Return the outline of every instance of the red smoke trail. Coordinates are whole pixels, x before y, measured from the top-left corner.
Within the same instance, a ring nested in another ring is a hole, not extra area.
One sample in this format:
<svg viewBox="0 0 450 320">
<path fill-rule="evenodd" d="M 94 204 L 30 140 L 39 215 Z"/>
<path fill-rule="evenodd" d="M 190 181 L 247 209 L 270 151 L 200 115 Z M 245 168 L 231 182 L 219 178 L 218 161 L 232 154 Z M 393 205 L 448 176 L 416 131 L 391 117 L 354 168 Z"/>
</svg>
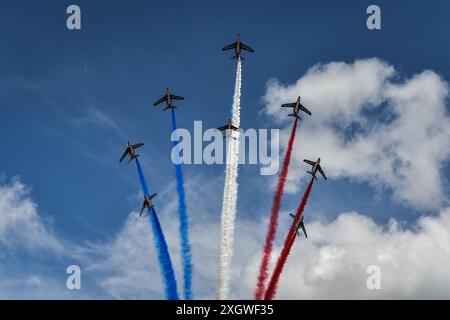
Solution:
<svg viewBox="0 0 450 320">
<path fill-rule="evenodd" d="M 266 292 L 263 300 L 272 300 L 276 293 L 278 286 L 279 280 L 285 264 L 290 252 L 296 237 L 295 224 L 298 220 L 294 220 L 286 238 L 284 244 L 282 251 L 277 261 L 276 266 L 271 278 Z M 310 194 L 314 181 L 314 177 L 312 177 L 310 182 L 303 196 L 302 200 L 298 209 L 296 213 L 296 218 L 300 219 L 303 213 L 306 204 Z"/>
<path fill-rule="evenodd" d="M 296 118 L 292 129 L 281 171 L 276 188 L 272 206 L 269 227 L 266 237 L 257 283 L 257 287 L 254 294 L 255 300 L 260 300 L 263 298 L 265 290 L 265 282 L 269 275 L 268 272 L 268 267 L 278 224 L 278 219 L 281 202 L 289 166 L 298 120 Z"/>
</svg>

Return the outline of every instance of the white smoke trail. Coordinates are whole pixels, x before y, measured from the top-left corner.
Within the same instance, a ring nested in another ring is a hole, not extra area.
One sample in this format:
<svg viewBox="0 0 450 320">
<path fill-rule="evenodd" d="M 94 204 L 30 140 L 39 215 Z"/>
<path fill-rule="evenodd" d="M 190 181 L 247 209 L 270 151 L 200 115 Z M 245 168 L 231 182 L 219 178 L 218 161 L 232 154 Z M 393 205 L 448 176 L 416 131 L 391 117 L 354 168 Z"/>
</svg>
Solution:
<svg viewBox="0 0 450 320">
<path fill-rule="evenodd" d="M 230 266 L 233 253 L 234 225 L 236 214 L 236 208 L 238 188 L 237 180 L 238 174 L 239 144 L 239 138 L 240 132 L 231 130 L 230 138 L 228 140 L 226 170 L 222 212 L 220 256 L 217 298 L 221 300 L 227 299 L 229 290 L 230 274 Z M 240 125 L 240 106 L 241 84 L 241 61 L 238 59 L 237 67 L 235 88 L 233 100 L 232 113 L 232 124 L 238 128 Z"/>
</svg>

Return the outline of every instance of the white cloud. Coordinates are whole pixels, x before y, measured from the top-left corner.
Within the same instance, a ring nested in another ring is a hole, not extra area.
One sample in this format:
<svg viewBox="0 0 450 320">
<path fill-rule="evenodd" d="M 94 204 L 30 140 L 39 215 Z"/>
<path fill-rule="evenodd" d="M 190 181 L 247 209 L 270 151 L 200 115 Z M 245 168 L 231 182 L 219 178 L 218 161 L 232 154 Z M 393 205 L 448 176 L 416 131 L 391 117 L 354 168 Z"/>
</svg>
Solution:
<svg viewBox="0 0 450 320">
<path fill-rule="evenodd" d="M 161 295 L 164 291 L 152 239 L 150 225 L 148 219 L 139 219 L 138 213 L 132 213 L 128 216 L 123 228 L 111 241 L 106 244 L 97 245 L 93 248 L 96 254 L 95 260 L 87 270 L 98 273 L 98 282 L 105 290 L 109 294 L 113 297 L 120 299 L 165 298 Z"/>
<path fill-rule="evenodd" d="M 33 275 L 31 276 L 25 280 L 25 283 L 30 286 L 40 288 L 42 284 L 42 280 L 40 276 L 37 275 Z"/>
<path fill-rule="evenodd" d="M 285 124 L 281 137 L 283 141 L 287 141 L 292 119 L 286 117 L 279 106 L 283 103 L 294 101 L 298 95 L 302 95 L 302 101 L 313 113 L 312 117 L 305 116 L 301 123 L 287 185 L 287 192 L 297 192 L 300 178 L 305 174 L 305 167 L 301 162 L 303 158 L 316 158 L 321 155 L 326 173 L 333 178 L 348 177 L 391 189 L 395 199 L 421 210 L 439 209 L 448 200 L 443 190 L 443 180 L 440 171 L 444 161 L 450 157 L 450 119 L 446 113 L 446 100 L 448 96 L 448 84 L 434 72 L 427 70 L 408 79 L 401 79 L 392 66 L 377 59 L 358 60 L 351 64 L 334 62 L 313 67 L 293 85 L 282 85 L 275 80 L 269 81 L 267 91 L 264 99 L 266 103 L 265 112 L 279 122 Z"/>
<path fill-rule="evenodd" d="M 387 226 L 379 226 L 369 217 L 353 212 L 340 214 L 337 219 L 329 222 L 309 220 L 306 211 L 306 221 L 309 239 L 297 239 L 283 273 L 277 297 L 286 299 L 337 298 L 450 298 L 450 245 L 450 207 L 434 217 L 420 217 L 415 224 L 407 228 L 392 218 Z M 61 275 L 39 274 L 19 274 L 3 268 L 1 273 L 9 276 L 0 278 L 0 288 L 4 288 L 3 298 L 86 298 L 112 297 L 126 299 L 147 299 L 164 298 L 162 282 L 148 219 L 139 219 L 137 213 L 133 211 L 127 218 L 122 230 L 108 242 L 85 248 L 78 257 L 83 264 L 84 287 L 92 287 L 99 283 L 103 290 L 94 293 L 90 290 L 74 293 L 64 290 L 64 269 Z M 214 208 L 209 206 L 211 201 L 204 205 L 207 194 L 216 193 L 222 186 L 219 180 L 209 181 L 198 177 L 190 180 L 187 186 L 190 212 L 195 213 L 191 218 L 191 239 L 194 263 L 194 292 L 197 299 L 214 298 L 216 287 L 220 220 L 213 217 Z M 17 180 L 0 187 L 1 245 L 11 247 L 22 247 L 30 249 L 60 248 L 60 240 L 54 237 L 36 213 L 36 204 L 29 199 L 24 185 Z M 233 269 L 231 298 L 252 299 L 267 221 L 244 219 L 238 214 Z M 177 209 L 176 198 L 166 204 L 157 203 L 159 215 L 166 235 L 179 283 L 181 285 L 181 264 L 179 250 Z M 366 285 L 367 275 L 366 270 L 369 265 L 378 265 L 381 269 L 381 290 L 367 290 Z M 286 212 L 281 212 L 279 235 L 274 252 L 273 261 L 281 250 L 280 246 L 289 226 Z M 160 192 L 161 198 L 168 198 L 174 190 L 172 185 Z M 21 237 L 14 234 L 21 229 Z M 28 221 L 20 221 L 23 216 Z"/>
<path fill-rule="evenodd" d="M 378 225 L 370 218 L 355 212 L 340 214 L 335 221 L 326 222 L 306 220 L 309 239 L 301 238 L 296 240 L 281 277 L 277 298 L 282 299 L 367 299 L 450 298 L 450 276 L 447 271 L 450 265 L 450 209 L 446 208 L 436 217 L 421 217 L 410 228 L 402 227 L 401 223 L 392 218 L 387 226 Z M 261 243 L 260 234 L 264 234 L 266 223 L 257 224 L 247 221 L 244 225 L 244 230 L 240 230 L 238 240 L 240 244 L 235 262 L 238 276 L 234 279 L 233 292 L 240 298 L 251 298 L 255 286 L 261 251 Z M 381 290 L 368 290 L 366 284 L 369 275 L 365 272 L 370 265 L 378 265 L 381 270 Z M 281 245 L 288 228 L 289 219 L 281 219 L 278 242 L 274 251 L 272 269 L 281 250 Z"/>
<path fill-rule="evenodd" d="M 378 225 L 369 217 L 353 212 L 340 214 L 336 220 L 327 223 L 319 221 L 307 222 L 309 239 L 297 239 L 283 273 L 277 297 L 281 299 L 341 299 L 450 298 L 450 245 L 450 209 L 444 209 L 438 217 L 422 217 L 410 228 L 405 228 L 393 218 L 386 227 Z M 136 213 L 131 213 L 128 218 L 124 229 L 114 241 L 103 248 L 111 248 L 107 253 L 108 258 L 93 268 L 105 275 L 101 282 L 105 290 L 114 297 L 125 299 L 164 299 L 162 283 L 150 233 L 150 226 L 147 219 L 138 219 Z M 237 225 L 231 294 L 230 298 L 251 299 L 255 288 L 262 243 L 267 221 L 255 222 L 238 218 Z M 218 251 L 218 231 L 220 227 L 218 222 L 201 221 L 192 226 L 191 239 L 194 250 L 194 290 L 197 299 L 214 299 L 216 290 Z M 169 225 L 170 218 L 163 219 L 167 238 L 171 244 L 171 253 L 180 286 L 181 272 L 179 254 L 175 248 L 178 236 L 177 229 Z M 378 265 L 381 269 L 381 290 L 368 290 L 365 284 L 369 275 L 366 271 L 369 265 Z M 280 236 L 287 233 L 289 219 L 281 220 Z M 282 239 L 278 239 L 273 258 L 273 264 L 280 251 Z"/>
<path fill-rule="evenodd" d="M 14 248 L 19 247 L 32 250 L 38 249 L 59 252 L 63 251 L 63 245 L 48 226 L 49 221 L 42 221 L 37 212 L 37 206 L 34 201 L 29 198 L 27 187 L 16 178 L 11 183 L 4 185 L 0 185 L 0 245 L 9 248 Z"/>
<path fill-rule="evenodd" d="M 450 263 L 450 209 L 445 209 L 438 217 L 421 217 L 412 229 L 405 229 L 393 218 L 387 226 L 382 227 L 376 224 L 369 218 L 354 212 L 341 214 L 336 220 L 329 223 L 315 221 L 308 225 L 310 238 L 297 240 L 287 264 L 280 285 L 278 297 L 288 299 L 334 299 L 345 298 L 360 299 L 446 298 L 450 298 L 450 277 L 448 270 Z M 381 290 L 368 290 L 366 286 L 367 275 L 366 270 L 369 265 L 378 265 L 381 269 Z"/>
<path fill-rule="evenodd" d="M 29 188 L 17 178 L 8 183 L 4 175 L 0 173 L 0 299 L 75 299 L 80 298 L 79 292 L 72 292 L 65 287 L 65 263 L 69 264 L 82 259 L 86 254 L 82 248 L 61 238 L 54 232 L 51 220 L 43 218 L 38 211 L 38 207 L 35 201 L 29 197 Z M 91 292 L 84 290 L 83 297 L 87 298 L 91 296 Z"/>
<path fill-rule="evenodd" d="M 127 217 L 123 229 L 109 241 L 105 243 L 95 245 L 92 249 L 98 257 L 91 262 L 88 271 L 96 274 L 98 283 L 103 287 L 106 293 L 116 298 L 127 299 L 165 299 L 164 290 L 151 227 L 148 218 L 139 218 L 137 212 L 132 212 Z M 211 213 L 216 210 L 219 218 L 221 199 L 217 200 L 217 209 L 211 204 L 215 201 L 205 201 L 211 193 L 221 194 L 222 184 L 216 180 L 206 180 L 202 177 L 194 177 L 186 180 L 186 188 L 188 196 L 188 210 L 191 216 L 190 235 L 194 267 L 193 281 L 195 298 L 210 298 L 215 296 L 219 241 L 219 219 L 214 220 Z M 182 297 L 182 276 L 181 259 L 179 245 L 179 224 L 176 191 L 176 187 L 173 182 L 164 190 L 160 190 L 155 203 L 158 216 L 165 234 L 174 268 L 176 272 L 179 292 Z M 172 199 L 163 202 L 157 199 Z"/>
<path fill-rule="evenodd" d="M 447 271 L 450 267 L 450 207 L 434 217 L 422 217 L 407 227 L 392 218 L 387 225 L 377 225 L 371 218 L 355 212 L 342 213 L 333 221 L 311 221 L 307 210 L 305 218 L 309 239 L 297 239 L 282 276 L 278 299 L 345 298 L 389 299 L 396 298 L 450 298 L 450 276 Z M 97 272 L 99 281 L 107 293 L 117 298 L 164 299 L 162 282 L 148 219 L 139 219 L 135 211 L 128 216 L 124 227 L 114 239 L 97 247 L 96 251 L 105 253 L 91 268 Z M 193 250 L 194 273 L 193 286 L 196 299 L 215 299 L 216 291 L 220 221 L 214 217 L 207 194 L 216 194 L 223 185 L 220 181 L 208 181 L 202 177 L 190 178 L 187 187 L 191 225 L 190 237 Z M 231 291 L 230 298 L 241 299 L 252 299 L 256 281 L 264 237 L 267 227 L 267 219 L 248 220 L 238 213 L 236 224 L 235 253 L 233 258 Z M 181 293 L 182 275 L 180 255 L 176 198 L 164 204 L 158 203 L 158 212 L 169 246 Z M 366 270 L 369 265 L 378 265 L 381 269 L 381 290 L 367 290 L 366 283 L 368 276 Z M 280 251 L 290 220 L 287 212 L 282 212 L 277 241 L 274 252 L 272 267 Z M 162 199 L 170 199 L 175 186 L 171 186 L 159 194 Z M 220 200 L 217 206 L 220 210 Z"/>
</svg>

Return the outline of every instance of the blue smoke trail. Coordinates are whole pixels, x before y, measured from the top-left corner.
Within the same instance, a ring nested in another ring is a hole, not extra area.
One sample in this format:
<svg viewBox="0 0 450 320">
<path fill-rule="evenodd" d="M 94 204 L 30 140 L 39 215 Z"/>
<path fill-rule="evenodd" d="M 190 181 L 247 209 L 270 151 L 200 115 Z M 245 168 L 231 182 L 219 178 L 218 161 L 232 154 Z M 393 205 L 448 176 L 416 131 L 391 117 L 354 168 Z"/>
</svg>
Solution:
<svg viewBox="0 0 450 320">
<path fill-rule="evenodd" d="M 189 300 L 193 299 L 192 288 L 192 269 L 191 248 L 189 240 L 189 225 L 186 204 L 185 196 L 184 181 L 182 169 L 181 164 L 175 164 L 176 175 L 177 183 L 177 188 L 179 201 L 178 201 L 180 224 L 180 231 L 183 267 L 184 283 L 184 289 L 185 299 Z M 173 130 L 177 129 L 175 114 L 174 109 L 172 109 L 172 126 Z M 176 146 L 177 141 L 173 141 L 173 146 Z"/>
<path fill-rule="evenodd" d="M 161 226 L 155 210 L 152 208 L 149 217 L 153 230 L 153 236 L 154 238 L 161 270 L 165 285 L 165 293 L 168 300 L 177 300 L 179 299 L 176 280 L 166 240 Z M 136 163 L 139 177 L 143 192 L 148 196 L 150 195 L 148 188 L 140 163 L 136 157 Z"/>
</svg>

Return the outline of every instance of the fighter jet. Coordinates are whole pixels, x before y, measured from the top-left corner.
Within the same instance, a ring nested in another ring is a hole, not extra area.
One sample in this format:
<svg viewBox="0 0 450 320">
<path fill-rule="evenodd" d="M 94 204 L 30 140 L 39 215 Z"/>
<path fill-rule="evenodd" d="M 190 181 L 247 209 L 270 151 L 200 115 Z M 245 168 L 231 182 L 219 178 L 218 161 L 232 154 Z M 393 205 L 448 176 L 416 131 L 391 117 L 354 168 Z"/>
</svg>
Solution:
<svg viewBox="0 0 450 320">
<path fill-rule="evenodd" d="M 173 109 L 177 108 L 177 107 L 173 105 L 173 100 L 184 100 L 184 97 L 171 94 L 168 88 L 166 88 L 166 93 L 163 97 L 156 101 L 153 105 L 156 106 L 162 103 L 162 102 L 166 102 L 166 107 L 162 110 L 165 111 L 169 109 Z"/>
<path fill-rule="evenodd" d="M 317 171 L 322 175 L 325 180 L 327 180 L 326 176 L 320 165 L 320 158 L 318 158 L 316 162 L 310 160 L 304 159 L 305 160 L 303 161 L 312 166 L 312 170 L 307 172 L 313 176 L 316 181 L 317 179 L 316 175 Z"/>
<path fill-rule="evenodd" d="M 287 116 L 291 116 L 299 119 L 300 121 L 301 119 L 300 115 L 299 117 L 299 112 L 302 111 L 308 114 L 309 115 L 311 115 L 311 113 L 306 107 L 302 105 L 300 96 L 298 96 L 297 101 L 292 103 L 289 103 L 281 105 L 281 107 L 292 107 L 293 109 L 293 113 L 292 113 Z"/>
<path fill-rule="evenodd" d="M 224 139 L 226 137 L 228 132 L 233 131 L 237 131 L 241 128 L 235 127 L 237 126 L 232 125 L 231 119 L 229 119 L 226 125 L 225 125 L 221 127 L 216 128 L 216 130 L 223 131 L 225 131 L 226 135 L 224 135 Z M 235 138 L 233 137 L 233 139 L 237 139 Z"/>
<path fill-rule="evenodd" d="M 135 149 L 136 149 L 144 145 L 143 143 L 134 144 L 134 145 L 129 141 L 128 141 L 126 150 L 124 152 L 121 157 L 119 161 L 122 162 L 122 161 L 129 153 L 130 157 L 130 158 L 128 162 L 129 163 L 134 159 L 135 159 L 140 155 L 136 154 Z"/>
<path fill-rule="evenodd" d="M 299 220 L 295 215 L 291 214 L 289 215 L 294 219 L 295 223 L 294 227 L 295 229 L 296 235 L 300 237 L 299 229 L 301 228 L 304 234 L 307 239 L 307 233 L 304 225 L 303 218 L 303 214 Z"/>
<path fill-rule="evenodd" d="M 231 130 L 238 131 L 239 129 L 239 128 L 232 125 L 231 119 L 229 119 L 226 125 L 225 125 L 221 127 L 215 128 L 218 130 L 222 131 Z"/>
<path fill-rule="evenodd" d="M 235 53 L 236 54 L 230 58 L 233 59 L 237 59 L 235 60 L 241 59 L 239 60 L 244 60 L 244 59 L 241 55 L 241 51 L 244 50 L 245 50 L 252 53 L 254 52 L 254 50 L 240 41 L 240 34 L 238 33 L 236 42 L 233 43 L 223 48 L 222 51 L 224 51 L 234 49 Z"/>
<path fill-rule="evenodd" d="M 145 208 L 147 208 L 148 209 L 146 214 L 147 216 L 149 212 L 154 206 L 151 201 L 157 194 L 155 193 L 149 196 L 145 195 L 144 194 L 144 199 L 143 204 L 141 209 L 140 214 L 139 216 L 141 217 Z"/>
</svg>

